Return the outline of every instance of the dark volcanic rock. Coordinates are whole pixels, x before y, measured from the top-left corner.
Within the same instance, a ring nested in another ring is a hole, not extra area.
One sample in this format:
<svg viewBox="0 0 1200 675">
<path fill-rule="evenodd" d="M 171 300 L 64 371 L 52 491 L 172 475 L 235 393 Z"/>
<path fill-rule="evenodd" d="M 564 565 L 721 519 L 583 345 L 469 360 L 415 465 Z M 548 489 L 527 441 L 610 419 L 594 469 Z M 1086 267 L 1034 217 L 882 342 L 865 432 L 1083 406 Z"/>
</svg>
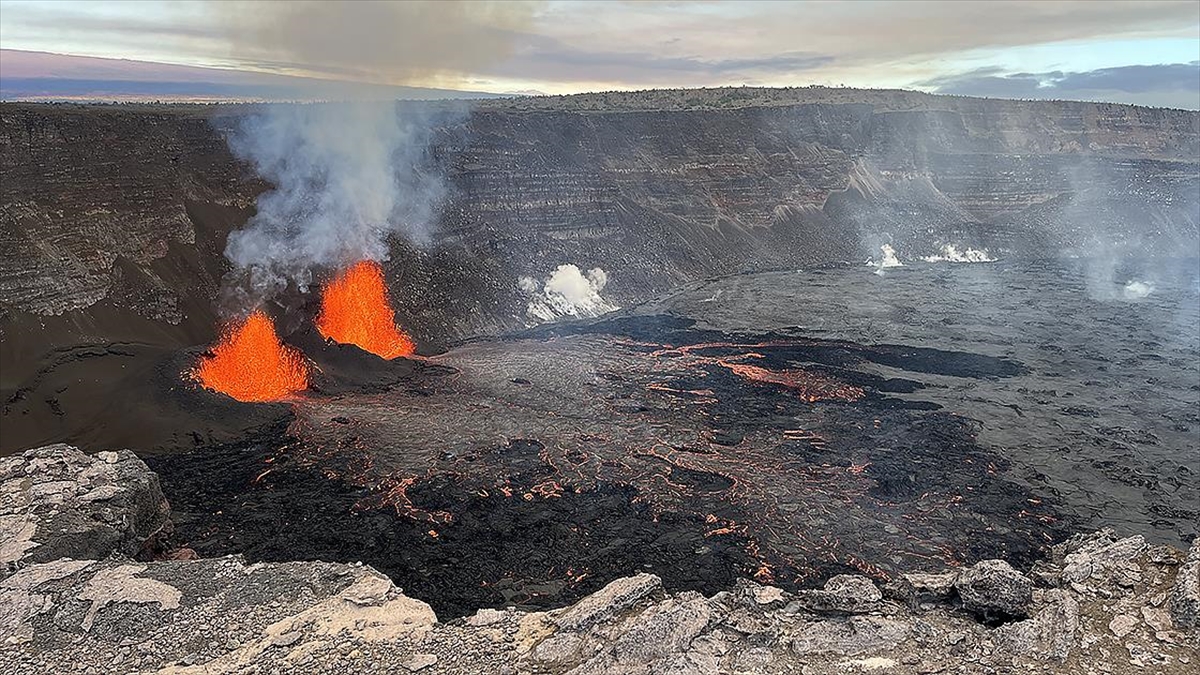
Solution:
<svg viewBox="0 0 1200 675">
<path fill-rule="evenodd" d="M 1200 620 L 1200 537 L 1192 543 L 1188 556 L 1187 562 L 1179 569 L 1170 599 L 1170 606 L 1172 617 L 1176 625 L 1182 629 L 1195 628 Z"/>
<path fill-rule="evenodd" d="M 999 619 L 1025 616 L 1032 597 L 1033 582 L 1003 560 L 984 560 L 961 572 L 955 583 L 955 587 L 966 609 L 977 613 L 987 619 Z"/>
<path fill-rule="evenodd" d="M 0 459 L 0 562 L 7 571 L 68 556 L 79 559 L 103 558 L 113 553 L 133 556 L 141 551 L 149 539 L 160 534 L 168 524 L 169 507 L 160 489 L 158 476 L 130 451 L 104 452 L 89 456 L 70 446 L 53 445 L 27 451 L 21 455 Z"/>
</svg>

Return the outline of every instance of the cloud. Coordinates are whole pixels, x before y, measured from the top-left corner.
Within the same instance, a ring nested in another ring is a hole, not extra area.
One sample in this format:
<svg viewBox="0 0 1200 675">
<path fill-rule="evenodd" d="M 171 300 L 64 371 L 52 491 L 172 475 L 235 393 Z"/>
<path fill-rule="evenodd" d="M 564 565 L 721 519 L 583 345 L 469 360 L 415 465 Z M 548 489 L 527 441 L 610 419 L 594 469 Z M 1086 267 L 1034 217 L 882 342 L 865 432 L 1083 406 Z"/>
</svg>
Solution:
<svg viewBox="0 0 1200 675">
<path fill-rule="evenodd" d="M 551 81 L 574 78 L 585 81 L 618 81 L 630 85 L 723 83 L 725 78 L 783 75 L 812 70 L 833 63 L 833 56 L 801 51 L 788 51 L 775 54 L 717 58 L 688 55 L 673 56 L 641 51 L 591 50 L 570 45 L 551 37 L 524 35 L 522 45 L 509 60 L 490 64 L 482 69 L 483 74 Z"/>
<path fill-rule="evenodd" d="M 244 71 L 165 64 L 122 59 L 110 59 L 0 49 L 0 100 L 210 100 L 303 100 L 352 98 L 357 97 L 414 99 L 491 97 L 489 93 L 445 89 L 363 84 Z"/>
<path fill-rule="evenodd" d="M 528 29 L 536 4 L 522 1 L 445 0 L 440 2 L 219 2 L 212 5 L 228 34 L 234 58 L 274 70 L 306 71 L 367 82 L 408 83 L 474 72 L 508 57 L 514 49 L 514 37 Z"/>
<path fill-rule="evenodd" d="M 990 67 L 918 82 L 936 93 L 991 97 L 1027 99 L 1100 100 L 1139 103 L 1200 110 L 1200 60 L 1187 63 L 1123 66 L 1080 72 L 1051 71 L 1034 73 L 1024 72 L 1013 73 Z"/>
<path fill-rule="evenodd" d="M 1002 63 L 1033 77 L 1061 69 L 1065 76 L 1093 73 L 1098 81 L 1066 83 L 1057 86 L 1103 100 L 1112 91 L 1124 101 L 1162 105 L 1181 105 L 1159 85 L 1131 92 L 1132 83 L 1103 81 L 1120 75 L 1096 68 L 1149 62 L 1172 63 L 1192 60 L 1200 39 L 1200 20 L 1194 0 L 1071 2 L 1048 0 L 1013 0 L 1006 2 L 576 2 L 245 2 L 222 0 L 154 4 L 113 0 L 105 3 L 6 3 L 0 18 L 0 37 L 5 47 L 233 68 L 262 73 L 384 84 L 494 90 L 539 90 L 552 93 L 651 86 L 790 85 L 822 83 L 872 87 L 900 87 L 982 63 Z M 987 86 L 987 91 L 1028 91 L 1030 82 L 1012 72 L 975 73 L 999 79 L 974 83 L 945 81 L 934 87 Z"/>
</svg>

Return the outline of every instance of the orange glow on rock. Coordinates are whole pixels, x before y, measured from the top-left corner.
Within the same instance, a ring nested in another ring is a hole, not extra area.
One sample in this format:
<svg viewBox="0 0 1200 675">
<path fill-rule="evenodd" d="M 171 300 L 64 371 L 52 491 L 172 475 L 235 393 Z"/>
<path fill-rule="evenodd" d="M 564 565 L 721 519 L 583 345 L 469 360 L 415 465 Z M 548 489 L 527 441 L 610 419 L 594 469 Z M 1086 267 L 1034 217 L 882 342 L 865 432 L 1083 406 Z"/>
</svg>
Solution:
<svg viewBox="0 0 1200 675">
<path fill-rule="evenodd" d="M 352 344 L 385 359 L 411 355 L 415 349 L 414 341 L 396 326 L 394 313 L 389 303 L 387 287 L 384 283 L 382 268 L 375 261 L 361 261 L 343 272 L 324 287 L 321 299 L 321 308 L 317 320 L 317 328 L 322 336 L 340 343 Z"/>
<path fill-rule="evenodd" d="M 212 350 L 212 355 L 203 357 L 191 374 L 194 379 L 206 388 L 220 392 L 240 401 L 249 402 L 276 401 L 307 388 L 308 368 L 301 354 L 296 350 L 282 344 L 269 317 L 260 310 L 256 310 L 242 322 L 229 325 L 217 345 Z"/>
</svg>

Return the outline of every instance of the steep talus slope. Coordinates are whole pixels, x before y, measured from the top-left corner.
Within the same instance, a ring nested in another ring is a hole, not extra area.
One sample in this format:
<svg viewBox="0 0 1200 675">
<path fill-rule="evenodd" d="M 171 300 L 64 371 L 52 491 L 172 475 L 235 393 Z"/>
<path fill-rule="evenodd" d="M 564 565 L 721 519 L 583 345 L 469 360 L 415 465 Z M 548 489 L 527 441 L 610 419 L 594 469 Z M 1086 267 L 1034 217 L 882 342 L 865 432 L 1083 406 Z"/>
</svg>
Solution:
<svg viewBox="0 0 1200 675">
<path fill-rule="evenodd" d="M 431 153 L 445 174 L 448 190 L 432 245 L 422 250 L 397 239 L 387 271 L 400 319 L 427 345 L 519 325 L 527 319 L 519 276 L 543 277 L 562 262 L 606 269 L 612 279 L 606 292 L 621 305 L 699 278 L 744 271 L 861 260 L 889 242 L 904 256 L 928 255 L 943 243 L 992 247 L 1010 256 L 1100 252 L 1185 253 L 1200 243 L 1200 115 L 1194 112 L 1071 102 L 1018 102 L 818 88 L 786 90 L 721 90 L 591 95 L 484 102 L 470 111 L 443 115 Z M 255 196 L 268 187 L 231 156 L 222 137 L 253 109 L 236 106 L 99 106 L 4 104 L 0 109 L 0 324 L 5 390 L 30 377 L 39 356 L 54 348 L 127 340 L 176 348 L 212 339 L 225 236 L 252 215 Z"/>
</svg>

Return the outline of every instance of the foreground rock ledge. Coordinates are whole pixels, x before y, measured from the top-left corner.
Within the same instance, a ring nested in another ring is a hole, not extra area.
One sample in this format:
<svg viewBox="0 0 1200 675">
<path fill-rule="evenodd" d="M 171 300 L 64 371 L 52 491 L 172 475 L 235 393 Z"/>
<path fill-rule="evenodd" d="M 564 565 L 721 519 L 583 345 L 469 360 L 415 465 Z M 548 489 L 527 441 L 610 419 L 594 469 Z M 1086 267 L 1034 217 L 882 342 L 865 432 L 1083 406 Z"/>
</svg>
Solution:
<svg viewBox="0 0 1200 675">
<path fill-rule="evenodd" d="M 63 557 L 100 558 L 115 553 L 133 556 L 169 527 L 169 509 L 160 487 L 158 476 L 130 451 L 102 452 L 90 457 L 72 446 L 58 444 L 30 450 L 19 456 L 0 458 L 0 568 L 7 573 L 31 563 L 52 561 Z"/>
<path fill-rule="evenodd" d="M 794 593 L 745 581 L 709 599 L 693 592 L 665 593 L 657 576 L 645 574 L 619 579 L 570 607 L 549 612 L 484 609 L 465 619 L 441 623 L 426 603 L 406 596 L 387 578 L 366 566 L 312 562 L 247 565 L 237 557 L 203 560 L 136 562 L 128 558 L 138 536 L 152 536 L 154 528 L 126 514 L 147 511 L 110 490 L 114 504 L 103 498 L 53 500 L 62 510 L 107 513 L 111 546 L 102 560 L 81 558 L 97 550 L 95 537 L 77 537 L 81 519 L 66 520 L 86 553 L 49 561 L 24 554 L 49 545 L 64 547 L 42 519 L 26 542 L 43 542 L 7 563 L 0 587 L 0 673 L 170 673 L 568 673 L 695 674 L 724 673 L 1193 673 L 1200 664 L 1200 637 L 1196 622 L 1200 542 L 1186 555 L 1172 548 L 1148 546 L 1140 537 L 1118 539 L 1108 531 L 1072 538 L 1027 576 L 998 561 L 986 561 L 970 568 L 900 575 L 882 588 L 864 577 L 843 574 L 821 588 Z M 75 466 L 82 482 L 103 464 L 129 463 L 127 475 L 145 477 L 133 455 L 87 457 L 61 445 L 4 461 L 5 504 L 15 497 L 36 513 L 44 495 L 87 494 L 60 485 L 58 490 L 34 489 L 28 466 Z M 56 482 L 72 480 L 60 470 Z"/>
</svg>

